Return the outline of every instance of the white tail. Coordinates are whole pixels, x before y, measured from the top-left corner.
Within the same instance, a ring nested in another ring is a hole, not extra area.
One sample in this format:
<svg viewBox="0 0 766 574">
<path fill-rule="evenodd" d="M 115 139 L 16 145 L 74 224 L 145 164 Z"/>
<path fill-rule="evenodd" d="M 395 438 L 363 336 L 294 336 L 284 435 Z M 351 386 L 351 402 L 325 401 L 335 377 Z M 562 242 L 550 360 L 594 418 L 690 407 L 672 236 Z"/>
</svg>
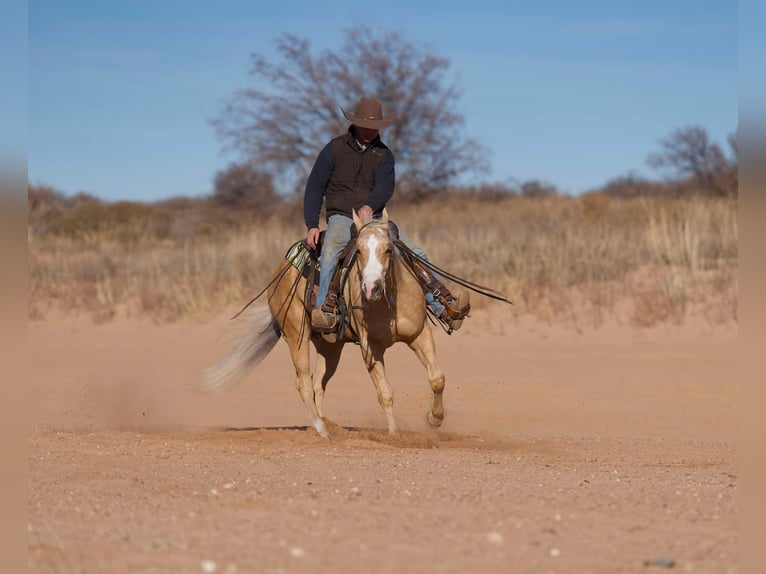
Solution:
<svg viewBox="0 0 766 574">
<path fill-rule="evenodd" d="M 270 311 L 267 306 L 258 306 L 247 309 L 240 318 L 241 324 L 244 332 L 228 355 L 212 366 L 203 371 L 203 378 L 200 384 L 200 388 L 213 393 L 220 394 L 241 382 L 251 370 L 257 366 L 269 353 L 276 344 L 280 336 L 280 330 Z"/>
</svg>

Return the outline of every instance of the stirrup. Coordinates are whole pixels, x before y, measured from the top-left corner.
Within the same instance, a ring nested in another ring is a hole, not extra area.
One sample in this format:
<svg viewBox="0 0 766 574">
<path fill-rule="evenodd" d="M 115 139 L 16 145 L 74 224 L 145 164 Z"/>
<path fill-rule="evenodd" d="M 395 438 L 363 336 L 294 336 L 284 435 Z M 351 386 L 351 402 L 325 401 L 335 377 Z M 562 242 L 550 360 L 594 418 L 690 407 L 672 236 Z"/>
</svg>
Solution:
<svg viewBox="0 0 766 574">
<path fill-rule="evenodd" d="M 325 310 L 321 308 L 314 308 L 311 313 L 311 323 L 314 330 L 321 333 L 333 333 L 337 331 L 338 323 L 337 313 Z"/>
<path fill-rule="evenodd" d="M 463 290 L 456 297 L 444 302 L 445 307 L 445 311 L 452 320 L 460 320 L 466 317 L 471 310 L 470 299 L 470 292 Z"/>
<path fill-rule="evenodd" d="M 339 340 L 339 322 L 337 313 L 332 311 L 326 311 L 322 309 L 312 309 L 311 318 L 312 328 L 314 332 L 320 334 L 322 338 L 328 343 L 333 344 Z"/>
<path fill-rule="evenodd" d="M 452 299 L 444 304 L 444 310 L 440 317 L 449 328 L 449 333 L 459 330 L 462 326 L 463 320 L 469 313 L 471 309 L 470 300 L 470 293 L 464 290 L 459 293 L 456 299 Z"/>
</svg>

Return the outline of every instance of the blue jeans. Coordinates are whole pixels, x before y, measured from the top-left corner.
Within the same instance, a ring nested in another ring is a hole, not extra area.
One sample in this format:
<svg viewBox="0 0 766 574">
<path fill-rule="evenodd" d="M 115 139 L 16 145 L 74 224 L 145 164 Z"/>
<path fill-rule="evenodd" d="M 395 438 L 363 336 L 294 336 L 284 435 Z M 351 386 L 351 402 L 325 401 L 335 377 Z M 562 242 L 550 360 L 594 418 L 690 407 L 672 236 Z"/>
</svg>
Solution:
<svg viewBox="0 0 766 574">
<path fill-rule="evenodd" d="M 340 254 L 350 239 L 350 231 L 353 224 L 352 218 L 339 214 L 330 215 L 320 257 L 320 278 L 316 301 L 317 308 L 321 307 L 327 297 L 331 278 L 337 265 Z M 400 227 L 399 232 L 399 239 L 418 256 L 427 261 L 428 257 L 421 247 L 415 244 Z M 430 292 L 426 292 L 425 298 L 428 305 L 438 317 L 445 308 Z"/>
</svg>

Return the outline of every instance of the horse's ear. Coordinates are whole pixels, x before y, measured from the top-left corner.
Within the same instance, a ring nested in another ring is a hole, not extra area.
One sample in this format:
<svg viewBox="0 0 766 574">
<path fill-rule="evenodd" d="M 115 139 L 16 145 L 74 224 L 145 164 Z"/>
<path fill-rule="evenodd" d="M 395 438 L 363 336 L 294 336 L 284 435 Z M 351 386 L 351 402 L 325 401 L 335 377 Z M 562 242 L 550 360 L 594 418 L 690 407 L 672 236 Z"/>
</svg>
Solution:
<svg viewBox="0 0 766 574">
<path fill-rule="evenodd" d="M 388 212 L 387 214 L 387 209 L 384 207 L 382 212 L 381 223 L 386 224 L 388 223 L 389 219 Z"/>
<path fill-rule="evenodd" d="M 358 230 L 360 230 L 363 225 L 363 224 L 357 213 L 356 209 L 352 209 L 352 214 L 353 222 L 358 232 Z"/>
</svg>

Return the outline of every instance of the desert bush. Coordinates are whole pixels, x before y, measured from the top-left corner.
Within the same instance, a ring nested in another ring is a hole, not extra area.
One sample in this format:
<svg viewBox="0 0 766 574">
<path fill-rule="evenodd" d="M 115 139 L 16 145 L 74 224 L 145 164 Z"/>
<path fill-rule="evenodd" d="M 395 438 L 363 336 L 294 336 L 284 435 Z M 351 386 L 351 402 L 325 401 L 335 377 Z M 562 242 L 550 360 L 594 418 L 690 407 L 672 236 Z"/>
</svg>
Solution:
<svg viewBox="0 0 766 574">
<path fill-rule="evenodd" d="M 53 212 L 48 218 L 48 230 L 51 235 L 91 243 L 99 243 L 106 239 L 123 243 L 136 242 L 145 237 L 156 239 L 162 238 L 158 230 L 163 228 L 161 218 L 147 205 L 140 203 L 123 201 L 115 203 L 107 203 L 96 200 L 81 202 L 70 210 Z"/>
<path fill-rule="evenodd" d="M 242 211 L 264 212 L 270 210 L 273 205 L 280 202 L 280 198 L 275 189 L 271 175 L 260 170 L 250 162 L 240 164 L 231 164 L 225 169 L 217 172 L 214 182 L 214 192 L 209 200 L 214 204 Z"/>
</svg>

